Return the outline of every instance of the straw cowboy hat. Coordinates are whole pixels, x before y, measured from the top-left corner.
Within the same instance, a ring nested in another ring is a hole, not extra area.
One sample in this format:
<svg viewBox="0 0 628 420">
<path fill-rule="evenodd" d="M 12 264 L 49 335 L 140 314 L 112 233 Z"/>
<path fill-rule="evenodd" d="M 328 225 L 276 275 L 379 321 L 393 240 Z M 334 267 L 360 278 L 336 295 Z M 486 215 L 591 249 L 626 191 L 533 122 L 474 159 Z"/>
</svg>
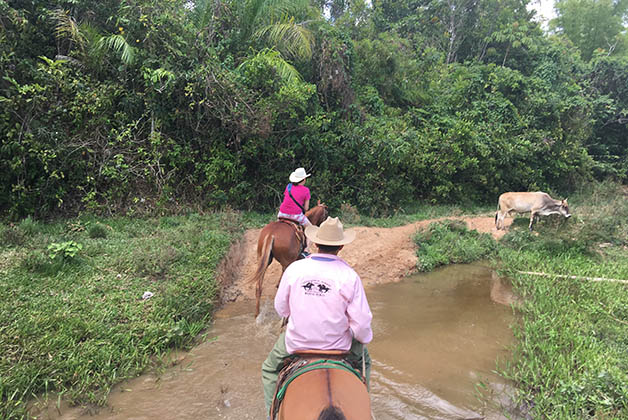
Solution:
<svg viewBox="0 0 628 420">
<path fill-rule="evenodd" d="M 311 225 L 306 227 L 305 232 L 308 239 L 317 244 L 321 245 L 338 246 L 350 243 L 355 239 L 357 233 L 353 230 L 343 231 L 343 226 L 337 217 L 333 218 L 329 216 L 319 227 Z"/>
<path fill-rule="evenodd" d="M 312 174 L 307 174 L 304 168 L 300 167 L 302 168 L 298 168 L 293 172 L 291 173 L 289 178 L 290 182 L 295 183 L 297 183 L 310 176 Z"/>
</svg>

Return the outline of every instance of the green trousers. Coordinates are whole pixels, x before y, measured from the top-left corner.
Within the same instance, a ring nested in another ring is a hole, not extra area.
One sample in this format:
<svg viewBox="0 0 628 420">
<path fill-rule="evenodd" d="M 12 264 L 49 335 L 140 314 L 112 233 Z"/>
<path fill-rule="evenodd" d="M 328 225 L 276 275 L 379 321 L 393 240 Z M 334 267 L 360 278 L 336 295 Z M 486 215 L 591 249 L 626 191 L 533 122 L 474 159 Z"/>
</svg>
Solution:
<svg viewBox="0 0 628 420">
<path fill-rule="evenodd" d="M 273 348 L 262 365 L 262 383 L 266 408 L 268 414 L 270 413 L 270 409 L 275 393 L 278 376 L 283 364 L 284 359 L 292 355 L 286 350 L 285 343 L 285 332 L 282 332 L 278 338 Z M 364 351 L 365 367 L 365 375 L 368 387 L 370 384 L 370 378 L 371 360 L 366 346 L 354 339 L 348 355 L 346 359 L 355 366 L 362 366 L 362 356 Z"/>
</svg>

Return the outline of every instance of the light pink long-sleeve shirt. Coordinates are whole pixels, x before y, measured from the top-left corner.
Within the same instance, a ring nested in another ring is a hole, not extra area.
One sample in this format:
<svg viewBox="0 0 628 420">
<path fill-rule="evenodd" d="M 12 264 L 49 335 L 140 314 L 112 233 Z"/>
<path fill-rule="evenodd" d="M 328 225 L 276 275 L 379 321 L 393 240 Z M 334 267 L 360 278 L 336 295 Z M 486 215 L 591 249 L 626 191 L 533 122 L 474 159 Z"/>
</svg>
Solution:
<svg viewBox="0 0 628 420">
<path fill-rule="evenodd" d="M 359 276 L 347 263 L 338 256 L 327 254 L 314 254 L 309 257 L 292 263 L 283 274 L 274 302 L 276 311 L 283 317 L 289 317 L 285 339 L 286 349 L 290 353 L 300 350 L 314 349 L 323 350 L 338 350 L 347 351 L 351 348 L 352 337 L 364 344 L 369 343 L 373 335 L 371 327 L 372 314 Z"/>
</svg>

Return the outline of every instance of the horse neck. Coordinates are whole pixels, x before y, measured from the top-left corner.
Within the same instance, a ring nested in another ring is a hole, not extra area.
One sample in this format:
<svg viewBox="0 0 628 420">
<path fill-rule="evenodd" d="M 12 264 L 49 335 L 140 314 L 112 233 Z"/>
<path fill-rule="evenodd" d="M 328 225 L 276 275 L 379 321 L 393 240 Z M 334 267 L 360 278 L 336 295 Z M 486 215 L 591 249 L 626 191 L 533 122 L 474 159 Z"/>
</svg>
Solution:
<svg viewBox="0 0 628 420">
<path fill-rule="evenodd" d="M 322 205 L 317 205 L 311 209 L 306 212 L 305 215 L 312 224 L 315 225 L 319 226 L 323 221 L 325 213 L 325 207 Z"/>
</svg>

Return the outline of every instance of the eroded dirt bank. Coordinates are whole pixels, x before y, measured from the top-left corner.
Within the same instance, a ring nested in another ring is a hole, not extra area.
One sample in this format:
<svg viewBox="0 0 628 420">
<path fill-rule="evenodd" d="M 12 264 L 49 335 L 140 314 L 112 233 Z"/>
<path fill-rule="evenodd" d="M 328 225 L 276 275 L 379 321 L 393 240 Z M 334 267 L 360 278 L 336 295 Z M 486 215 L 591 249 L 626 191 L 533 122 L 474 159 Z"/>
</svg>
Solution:
<svg viewBox="0 0 628 420">
<path fill-rule="evenodd" d="M 394 228 L 354 227 L 357 233 L 356 240 L 347 246 L 340 252 L 340 256 L 348 262 L 360 276 L 365 287 L 380 284 L 398 281 L 414 271 L 417 263 L 416 246 L 411 239 L 416 231 L 427 226 L 436 220 L 432 219 Z M 239 301 L 243 299 L 254 299 L 255 285 L 250 281 L 256 268 L 256 244 L 261 229 L 254 229 L 246 232 L 241 242 L 233 247 L 222 268 L 223 301 Z M 498 240 L 506 231 L 497 231 L 494 226 L 494 217 L 456 217 L 442 218 L 464 220 L 470 229 L 492 234 Z M 266 272 L 263 290 L 263 300 L 274 296 L 275 288 L 281 274 L 281 266 L 274 260 Z M 513 219 L 507 218 L 505 222 L 507 227 Z"/>
</svg>

